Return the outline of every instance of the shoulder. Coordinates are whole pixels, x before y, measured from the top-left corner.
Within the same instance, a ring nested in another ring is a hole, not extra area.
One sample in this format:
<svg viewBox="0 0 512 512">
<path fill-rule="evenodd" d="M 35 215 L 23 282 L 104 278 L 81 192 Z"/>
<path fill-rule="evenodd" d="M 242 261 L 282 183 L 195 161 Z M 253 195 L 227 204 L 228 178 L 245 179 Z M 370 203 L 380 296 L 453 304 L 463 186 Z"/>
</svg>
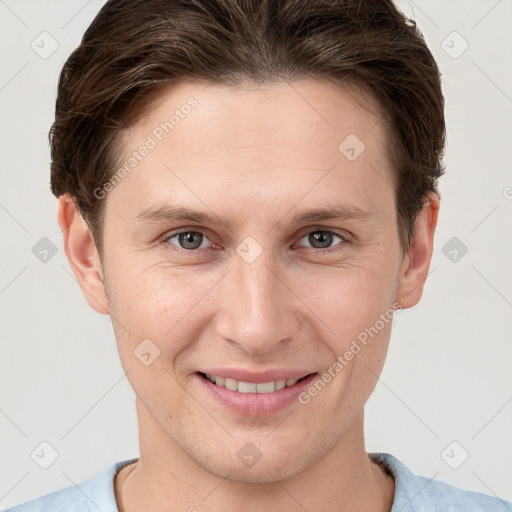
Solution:
<svg viewBox="0 0 512 512">
<path fill-rule="evenodd" d="M 368 456 L 376 463 L 382 466 L 388 473 L 392 474 L 395 480 L 395 495 L 391 512 L 419 512 L 435 510 L 437 512 L 512 512 L 512 502 L 490 495 L 461 489 L 441 481 L 413 474 L 406 466 L 395 457 L 387 453 L 372 453 Z"/>
<path fill-rule="evenodd" d="M 128 459 L 113 464 L 88 480 L 81 483 L 63 488 L 5 510 L 5 512 L 88 512 L 100 510 L 103 512 L 118 512 L 114 490 L 114 478 L 116 474 L 121 468 L 138 459 Z"/>
</svg>

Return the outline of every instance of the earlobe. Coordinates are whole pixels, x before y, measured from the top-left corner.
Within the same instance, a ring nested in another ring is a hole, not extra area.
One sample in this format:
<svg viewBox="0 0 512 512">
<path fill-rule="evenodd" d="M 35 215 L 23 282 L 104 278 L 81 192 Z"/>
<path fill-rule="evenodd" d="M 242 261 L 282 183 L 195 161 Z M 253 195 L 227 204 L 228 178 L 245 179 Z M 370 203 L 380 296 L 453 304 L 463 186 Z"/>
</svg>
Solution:
<svg viewBox="0 0 512 512">
<path fill-rule="evenodd" d="M 418 213 L 415 224 L 415 231 L 408 254 L 404 257 L 398 283 L 396 301 L 399 302 L 404 309 L 415 306 L 421 298 L 423 292 L 423 288 L 428 274 L 433 250 L 434 234 L 437 223 L 439 207 L 439 197 L 433 192 L 429 192 L 427 197 L 425 198 L 422 210 Z"/>
<path fill-rule="evenodd" d="M 108 299 L 105 292 L 101 264 L 93 238 L 87 225 L 80 215 L 73 199 L 67 193 L 59 197 L 58 211 L 57 218 L 63 234 L 63 243 L 66 256 L 84 296 L 90 307 L 101 314 L 110 314 Z"/>
</svg>

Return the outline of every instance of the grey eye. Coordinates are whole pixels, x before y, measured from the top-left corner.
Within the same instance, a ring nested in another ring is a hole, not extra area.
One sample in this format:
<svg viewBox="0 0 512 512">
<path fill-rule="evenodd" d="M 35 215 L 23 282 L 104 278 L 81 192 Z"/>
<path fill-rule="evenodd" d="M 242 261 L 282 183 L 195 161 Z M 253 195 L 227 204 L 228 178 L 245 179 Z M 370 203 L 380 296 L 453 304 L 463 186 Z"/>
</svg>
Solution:
<svg viewBox="0 0 512 512">
<path fill-rule="evenodd" d="M 208 240 L 203 233 L 195 231 L 184 231 L 182 232 L 176 233 L 168 237 L 168 240 L 172 243 L 172 239 L 177 237 L 178 243 L 178 247 L 185 250 L 193 250 L 205 247 L 201 247 L 203 241 Z"/>
<path fill-rule="evenodd" d="M 310 233 L 302 237 L 307 239 L 310 244 L 310 246 L 316 249 L 322 249 L 329 248 L 333 242 L 335 237 L 339 239 L 343 242 L 344 240 L 342 237 L 331 231 L 327 230 L 318 230 Z"/>
</svg>

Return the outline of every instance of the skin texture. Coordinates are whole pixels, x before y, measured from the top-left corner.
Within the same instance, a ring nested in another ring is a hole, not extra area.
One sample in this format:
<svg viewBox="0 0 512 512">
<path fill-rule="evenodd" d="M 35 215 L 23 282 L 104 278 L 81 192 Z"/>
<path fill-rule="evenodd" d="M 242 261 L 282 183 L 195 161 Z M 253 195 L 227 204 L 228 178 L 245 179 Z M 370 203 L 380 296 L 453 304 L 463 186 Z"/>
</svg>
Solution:
<svg viewBox="0 0 512 512">
<path fill-rule="evenodd" d="M 65 252 L 89 305 L 99 313 L 111 315 L 122 364 L 136 395 L 140 443 L 140 461 L 119 472 L 114 489 L 122 511 L 185 510 L 195 506 L 198 511 L 265 510 L 285 511 L 356 510 L 390 511 L 395 483 L 370 461 L 364 448 L 363 409 L 381 372 L 391 332 L 391 321 L 306 405 L 296 402 L 273 414 L 261 416 L 238 415 L 210 398 L 196 372 L 202 368 L 225 366 L 257 371 L 269 368 L 302 368 L 323 373 L 350 348 L 351 342 L 397 303 L 408 309 L 419 302 L 430 263 L 439 202 L 433 193 L 418 217 L 411 249 L 404 255 L 398 237 L 392 172 L 386 148 L 386 134 L 372 99 L 361 94 L 357 97 L 327 81 L 308 79 L 291 83 L 282 81 L 236 88 L 185 82 L 162 92 L 149 110 L 123 135 L 123 154 L 126 158 L 143 145 L 154 129 L 192 96 L 198 104 L 107 194 L 104 230 L 104 262 L 100 262 L 91 236 L 69 196 L 60 197 L 58 219 L 64 234 Z M 187 221 L 144 222 L 133 217 L 157 203 L 183 206 L 223 217 L 230 223 L 226 227 Z M 340 219 L 295 223 L 292 217 L 307 210 L 350 203 L 370 213 L 365 219 Z M 351 162 L 337 148 L 350 133 L 365 143 L 364 153 Z M 151 339 L 161 354 L 147 367 L 133 353 L 143 339 Z M 203 233 L 200 249 L 186 250 L 171 233 L 178 230 Z M 250 235 L 263 251 L 249 264 L 235 250 Z M 250 468 L 241 463 L 236 453 L 249 442 L 261 452 L 261 459 Z M 319 245 L 309 234 L 331 229 L 347 236 Z"/>
</svg>

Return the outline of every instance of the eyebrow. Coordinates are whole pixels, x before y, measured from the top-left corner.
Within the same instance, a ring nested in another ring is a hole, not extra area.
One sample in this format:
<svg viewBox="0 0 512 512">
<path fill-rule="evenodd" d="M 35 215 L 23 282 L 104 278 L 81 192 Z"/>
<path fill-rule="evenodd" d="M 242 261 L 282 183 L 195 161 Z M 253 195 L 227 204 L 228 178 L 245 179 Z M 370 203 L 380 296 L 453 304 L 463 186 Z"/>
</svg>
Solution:
<svg viewBox="0 0 512 512">
<path fill-rule="evenodd" d="M 213 212 L 209 213 L 194 210 L 183 206 L 161 205 L 154 205 L 133 216 L 137 221 L 146 222 L 173 221 L 186 221 L 219 226 L 230 229 L 230 220 L 221 217 Z M 373 218 L 373 214 L 370 212 L 352 204 L 347 203 L 330 207 L 312 209 L 298 214 L 293 217 L 294 223 L 321 221 L 336 219 L 346 220 L 350 219 L 361 220 L 367 220 Z"/>
</svg>

